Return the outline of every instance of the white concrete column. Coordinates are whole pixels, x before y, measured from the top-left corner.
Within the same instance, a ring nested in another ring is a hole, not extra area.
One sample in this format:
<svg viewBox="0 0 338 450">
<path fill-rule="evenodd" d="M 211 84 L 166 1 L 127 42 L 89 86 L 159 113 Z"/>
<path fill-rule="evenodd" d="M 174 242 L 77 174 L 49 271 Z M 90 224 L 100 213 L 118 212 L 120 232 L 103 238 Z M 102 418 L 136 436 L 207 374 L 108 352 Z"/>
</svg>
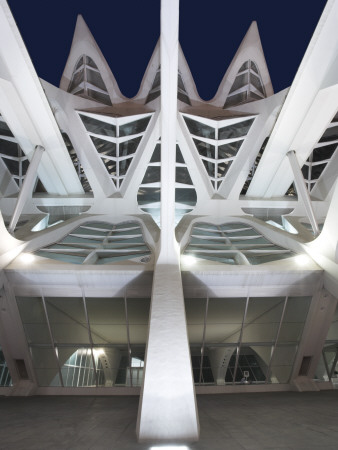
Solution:
<svg viewBox="0 0 338 450">
<path fill-rule="evenodd" d="M 161 174 L 161 232 L 158 255 L 154 272 L 148 341 L 147 345 L 144 378 L 140 401 L 137 428 L 139 441 L 193 441 L 198 439 L 199 427 L 187 332 L 180 264 L 179 246 L 175 238 L 175 175 L 178 56 L 178 32 L 179 0 L 162 0 L 161 7 Z"/>
<path fill-rule="evenodd" d="M 29 195 L 31 195 L 37 175 L 37 170 L 44 151 L 44 147 L 38 144 L 35 148 L 33 156 L 31 160 L 20 191 L 18 196 L 12 217 L 9 226 L 8 231 L 13 234 L 15 228 Z"/>
<path fill-rule="evenodd" d="M 312 227 L 315 236 L 319 236 L 319 230 L 312 206 L 310 196 L 307 188 L 305 184 L 303 176 L 295 153 L 296 152 L 292 150 L 287 153 L 293 173 L 296 186 L 297 192 L 303 202 L 307 215 Z"/>
</svg>

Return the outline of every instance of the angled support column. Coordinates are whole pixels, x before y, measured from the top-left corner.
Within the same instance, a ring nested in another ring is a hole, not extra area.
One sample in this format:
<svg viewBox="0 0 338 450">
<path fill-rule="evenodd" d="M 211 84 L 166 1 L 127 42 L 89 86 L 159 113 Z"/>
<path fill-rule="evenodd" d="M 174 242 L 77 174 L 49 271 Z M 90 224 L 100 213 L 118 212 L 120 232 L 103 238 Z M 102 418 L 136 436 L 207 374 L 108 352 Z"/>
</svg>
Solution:
<svg viewBox="0 0 338 450">
<path fill-rule="evenodd" d="M 294 176 L 295 181 L 298 194 L 301 198 L 304 204 L 305 209 L 309 220 L 316 238 L 319 234 L 319 230 L 312 206 L 310 196 L 307 188 L 296 156 L 295 151 L 292 150 L 287 153 Z"/>
<path fill-rule="evenodd" d="M 32 192 L 37 175 L 37 170 L 44 151 L 44 147 L 38 144 L 35 148 L 33 156 L 31 160 L 26 174 L 20 191 L 17 200 L 11 220 L 9 226 L 8 231 L 12 234 L 14 231 L 28 197 Z"/>
<path fill-rule="evenodd" d="M 141 395 L 138 415 L 137 432 L 140 441 L 196 441 L 199 435 L 199 427 L 187 332 L 182 282 L 180 269 L 179 248 L 175 238 L 175 175 L 178 54 L 178 28 L 179 0 L 162 0 L 161 9 L 161 154 L 161 235 L 158 247 L 158 255 L 154 272 L 148 341 L 146 355 L 144 379 Z"/>
</svg>

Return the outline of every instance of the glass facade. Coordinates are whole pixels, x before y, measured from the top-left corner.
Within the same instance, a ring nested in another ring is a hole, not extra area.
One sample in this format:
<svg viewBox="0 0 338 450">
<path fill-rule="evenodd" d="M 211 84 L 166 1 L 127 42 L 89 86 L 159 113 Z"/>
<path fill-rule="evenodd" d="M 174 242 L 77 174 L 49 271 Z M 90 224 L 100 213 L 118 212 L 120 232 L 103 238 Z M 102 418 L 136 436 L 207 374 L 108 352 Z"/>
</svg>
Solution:
<svg viewBox="0 0 338 450">
<path fill-rule="evenodd" d="M 112 105 L 108 91 L 96 64 L 90 56 L 82 55 L 77 62 L 67 91 L 75 95 L 77 95 L 94 100 L 109 106 Z"/>
<path fill-rule="evenodd" d="M 12 381 L 6 361 L 2 350 L 0 346 L 0 387 L 8 387 L 12 386 Z"/>
<path fill-rule="evenodd" d="M 224 105 L 224 108 L 229 108 L 234 107 L 240 104 L 249 102 L 255 100 L 259 100 L 266 97 L 265 89 L 256 63 L 250 60 L 249 60 L 242 64 L 230 89 L 228 96 Z"/>
<path fill-rule="evenodd" d="M 156 73 L 152 86 L 148 94 L 145 102 L 146 104 L 158 98 L 161 94 L 161 76 L 160 65 Z M 191 102 L 188 95 L 182 78 L 182 75 L 179 70 L 178 75 L 178 86 L 177 99 L 191 106 Z"/>
<path fill-rule="evenodd" d="M 302 168 L 303 177 L 309 192 L 313 190 L 324 171 L 327 166 L 336 153 L 336 151 L 338 144 L 338 114 L 336 114 L 331 123 L 330 123 L 305 163 Z"/>
<path fill-rule="evenodd" d="M 338 385 L 338 364 L 337 366 L 338 358 L 338 306 L 337 306 L 323 347 L 321 356 L 315 372 L 315 379 L 321 381 L 331 381 L 336 388 Z"/>
<path fill-rule="evenodd" d="M 10 174 L 10 178 L 17 184 L 17 191 L 21 188 L 29 166 L 29 162 L 28 158 L 22 149 L 2 116 L 0 114 L 0 157 L 2 162 Z M 33 192 L 45 192 L 45 188 L 37 176 L 34 187 Z M 2 186 L 2 191 L 4 190 L 4 186 Z"/>
<path fill-rule="evenodd" d="M 102 222 L 88 222 L 75 229 L 69 234 L 56 243 L 36 251 L 35 254 L 42 257 L 75 264 L 81 264 L 100 265 L 114 263 L 129 260 L 136 262 L 141 262 L 142 258 L 148 258 L 151 254 L 149 247 L 145 244 L 142 230 L 138 222 L 128 222 L 117 224 L 113 224 Z"/>
<path fill-rule="evenodd" d="M 142 381 L 150 304 L 150 298 L 144 298 L 42 297 L 17 297 L 17 302 L 27 341 L 31 353 L 34 370 L 39 386 L 71 387 L 122 386 L 140 386 Z"/>
<path fill-rule="evenodd" d="M 143 211 L 151 214 L 155 222 L 160 226 L 160 209 L 161 187 L 161 145 L 159 141 L 156 146 L 148 166 L 141 184 L 139 188 L 137 198 L 138 204 Z M 188 168 L 178 145 L 176 145 L 176 162 L 175 185 L 175 216 L 176 224 L 180 221 L 184 214 L 191 212 L 197 201 L 197 195 L 190 176 Z"/>
<path fill-rule="evenodd" d="M 219 189 L 242 145 L 245 137 L 248 133 L 254 121 L 254 118 L 240 120 L 235 122 L 231 120 L 219 122 L 214 121 L 214 127 L 202 122 L 195 120 L 197 116 L 192 116 L 183 115 L 186 124 L 196 149 L 207 174 L 214 191 Z"/>
<path fill-rule="evenodd" d="M 262 264 L 290 257 L 295 256 L 291 251 L 274 244 L 257 231 L 252 227 L 243 223 L 231 223 L 219 225 L 213 225 L 206 223 L 195 223 L 191 231 L 189 242 L 185 249 L 183 254 L 193 256 L 200 259 L 208 260 L 218 262 L 225 264 L 252 265 Z"/>
<path fill-rule="evenodd" d="M 95 115 L 89 116 L 81 113 L 80 117 L 104 166 L 116 188 L 120 189 L 125 178 L 134 156 L 151 119 L 151 113 L 144 117 L 140 117 L 135 120 L 136 116 L 132 116 L 127 123 L 116 118 L 107 121 L 107 117 Z"/>
<path fill-rule="evenodd" d="M 185 305 L 193 371 L 195 383 L 202 384 L 214 384 L 218 385 L 235 384 L 288 383 L 290 378 L 312 297 L 252 297 L 248 298 L 185 298 Z"/>
</svg>

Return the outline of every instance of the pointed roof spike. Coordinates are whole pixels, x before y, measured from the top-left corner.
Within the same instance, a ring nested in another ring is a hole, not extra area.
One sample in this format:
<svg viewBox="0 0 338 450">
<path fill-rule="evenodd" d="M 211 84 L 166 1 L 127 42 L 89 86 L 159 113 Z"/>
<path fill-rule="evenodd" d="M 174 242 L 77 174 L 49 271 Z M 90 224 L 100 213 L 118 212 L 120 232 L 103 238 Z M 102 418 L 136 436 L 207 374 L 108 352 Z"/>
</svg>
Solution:
<svg viewBox="0 0 338 450">
<path fill-rule="evenodd" d="M 155 47 L 142 79 L 139 90 L 133 100 L 146 99 L 148 95 L 152 88 L 155 76 L 158 69 L 160 65 L 160 39 L 158 39 Z"/>
<path fill-rule="evenodd" d="M 95 63 L 101 75 L 110 97 L 112 103 L 120 103 L 121 101 L 125 101 L 125 98 L 121 93 L 116 80 L 112 73 L 110 68 L 82 15 L 78 14 L 75 29 L 69 55 L 66 64 L 60 83 L 60 88 L 67 91 L 76 65 L 81 56 L 84 55 L 89 56 Z"/>
<path fill-rule="evenodd" d="M 240 68 L 246 61 L 251 60 L 256 64 L 259 70 L 266 94 L 267 98 L 274 93 L 269 73 L 264 54 L 258 29 L 257 22 L 253 21 L 250 26 L 229 66 L 222 80 L 214 98 L 209 102 L 215 106 L 222 107 L 226 100 Z"/>
</svg>

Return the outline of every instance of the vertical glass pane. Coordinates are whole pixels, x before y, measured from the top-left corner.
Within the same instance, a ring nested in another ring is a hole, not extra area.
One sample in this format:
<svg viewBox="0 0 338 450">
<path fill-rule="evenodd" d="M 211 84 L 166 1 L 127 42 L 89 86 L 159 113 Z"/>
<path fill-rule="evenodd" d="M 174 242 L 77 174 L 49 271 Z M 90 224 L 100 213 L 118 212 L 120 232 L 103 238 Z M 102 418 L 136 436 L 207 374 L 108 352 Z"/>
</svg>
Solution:
<svg viewBox="0 0 338 450">
<path fill-rule="evenodd" d="M 338 305 L 337 305 L 334 316 L 333 317 L 328 333 L 327 338 L 327 340 L 338 340 Z"/>
<path fill-rule="evenodd" d="M 50 339 L 48 328 L 45 317 L 43 306 L 42 299 L 38 297 L 17 297 L 17 302 L 21 318 L 24 328 L 28 344 L 51 344 Z"/>
<path fill-rule="evenodd" d="M 12 381 L 3 352 L 0 346 L 0 387 L 8 387 L 12 385 Z"/>
<path fill-rule="evenodd" d="M 72 343 L 74 344 L 89 343 L 89 338 L 82 298 L 64 298 L 46 297 L 45 300 L 49 319 L 53 336 L 56 343 Z"/>
<path fill-rule="evenodd" d="M 243 354 L 245 354 L 246 361 L 250 368 L 249 382 L 258 383 L 265 382 L 271 357 L 272 346 L 257 346 L 253 346 L 247 347 L 243 350 Z M 242 371 L 243 377 L 247 366 L 243 365 Z M 267 381 L 270 382 L 270 377 Z"/>
<path fill-rule="evenodd" d="M 242 340 L 244 343 L 273 342 L 275 341 L 280 321 L 285 299 L 284 297 L 277 297 L 273 298 L 250 298 L 248 309 L 243 331 L 243 336 Z"/>
<path fill-rule="evenodd" d="M 108 91 L 107 90 L 106 86 L 99 72 L 94 71 L 89 68 L 86 69 L 87 82 L 95 86 L 104 91 Z"/>
<path fill-rule="evenodd" d="M 95 366 L 97 371 L 98 377 L 102 373 L 103 375 L 103 369 L 102 364 L 96 353 L 94 353 L 95 367 L 93 361 L 92 353 L 90 348 L 67 347 L 67 348 L 58 348 L 58 354 L 64 385 L 66 387 L 95 387 L 96 383 Z"/>
<path fill-rule="evenodd" d="M 202 343 L 204 325 L 204 321 L 206 309 L 206 299 L 200 298 L 194 299 L 185 299 L 185 307 L 187 324 L 189 343 L 203 344 Z M 200 353 L 200 347 L 199 350 Z"/>
<path fill-rule="evenodd" d="M 86 298 L 86 302 L 91 331 L 92 339 L 94 344 L 120 344 L 127 344 L 127 334 L 124 299 L 120 298 Z"/>
<path fill-rule="evenodd" d="M 145 346 L 132 346 L 131 351 L 131 365 L 130 374 L 133 387 L 134 386 L 141 386 L 143 380 L 144 370 L 145 350 Z"/>
<path fill-rule="evenodd" d="M 147 341 L 148 329 L 148 325 L 150 306 L 150 299 L 136 298 L 127 298 L 127 306 L 129 327 L 130 344 L 145 344 Z"/>
<path fill-rule="evenodd" d="M 60 386 L 60 382 L 57 363 L 54 351 L 52 347 L 45 348 L 31 347 L 32 361 L 35 372 L 39 386 Z"/>
<path fill-rule="evenodd" d="M 288 383 L 292 371 L 293 365 L 297 350 L 297 346 L 277 346 L 275 349 L 271 365 L 270 378 L 271 376 L 271 382 L 276 383 Z"/>
<path fill-rule="evenodd" d="M 311 297 L 289 297 L 288 300 L 283 321 L 280 332 L 279 338 L 279 342 L 299 342 L 302 334 L 308 311 L 311 301 Z"/>
<path fill-rule="evenodd" d="M 245 307 L 246 299 L 242 298 L 210 298 L 209 302 L 206 331 L 206 343 L 237 343 L 239 340 L 240 333 Z"/>
</svg>

